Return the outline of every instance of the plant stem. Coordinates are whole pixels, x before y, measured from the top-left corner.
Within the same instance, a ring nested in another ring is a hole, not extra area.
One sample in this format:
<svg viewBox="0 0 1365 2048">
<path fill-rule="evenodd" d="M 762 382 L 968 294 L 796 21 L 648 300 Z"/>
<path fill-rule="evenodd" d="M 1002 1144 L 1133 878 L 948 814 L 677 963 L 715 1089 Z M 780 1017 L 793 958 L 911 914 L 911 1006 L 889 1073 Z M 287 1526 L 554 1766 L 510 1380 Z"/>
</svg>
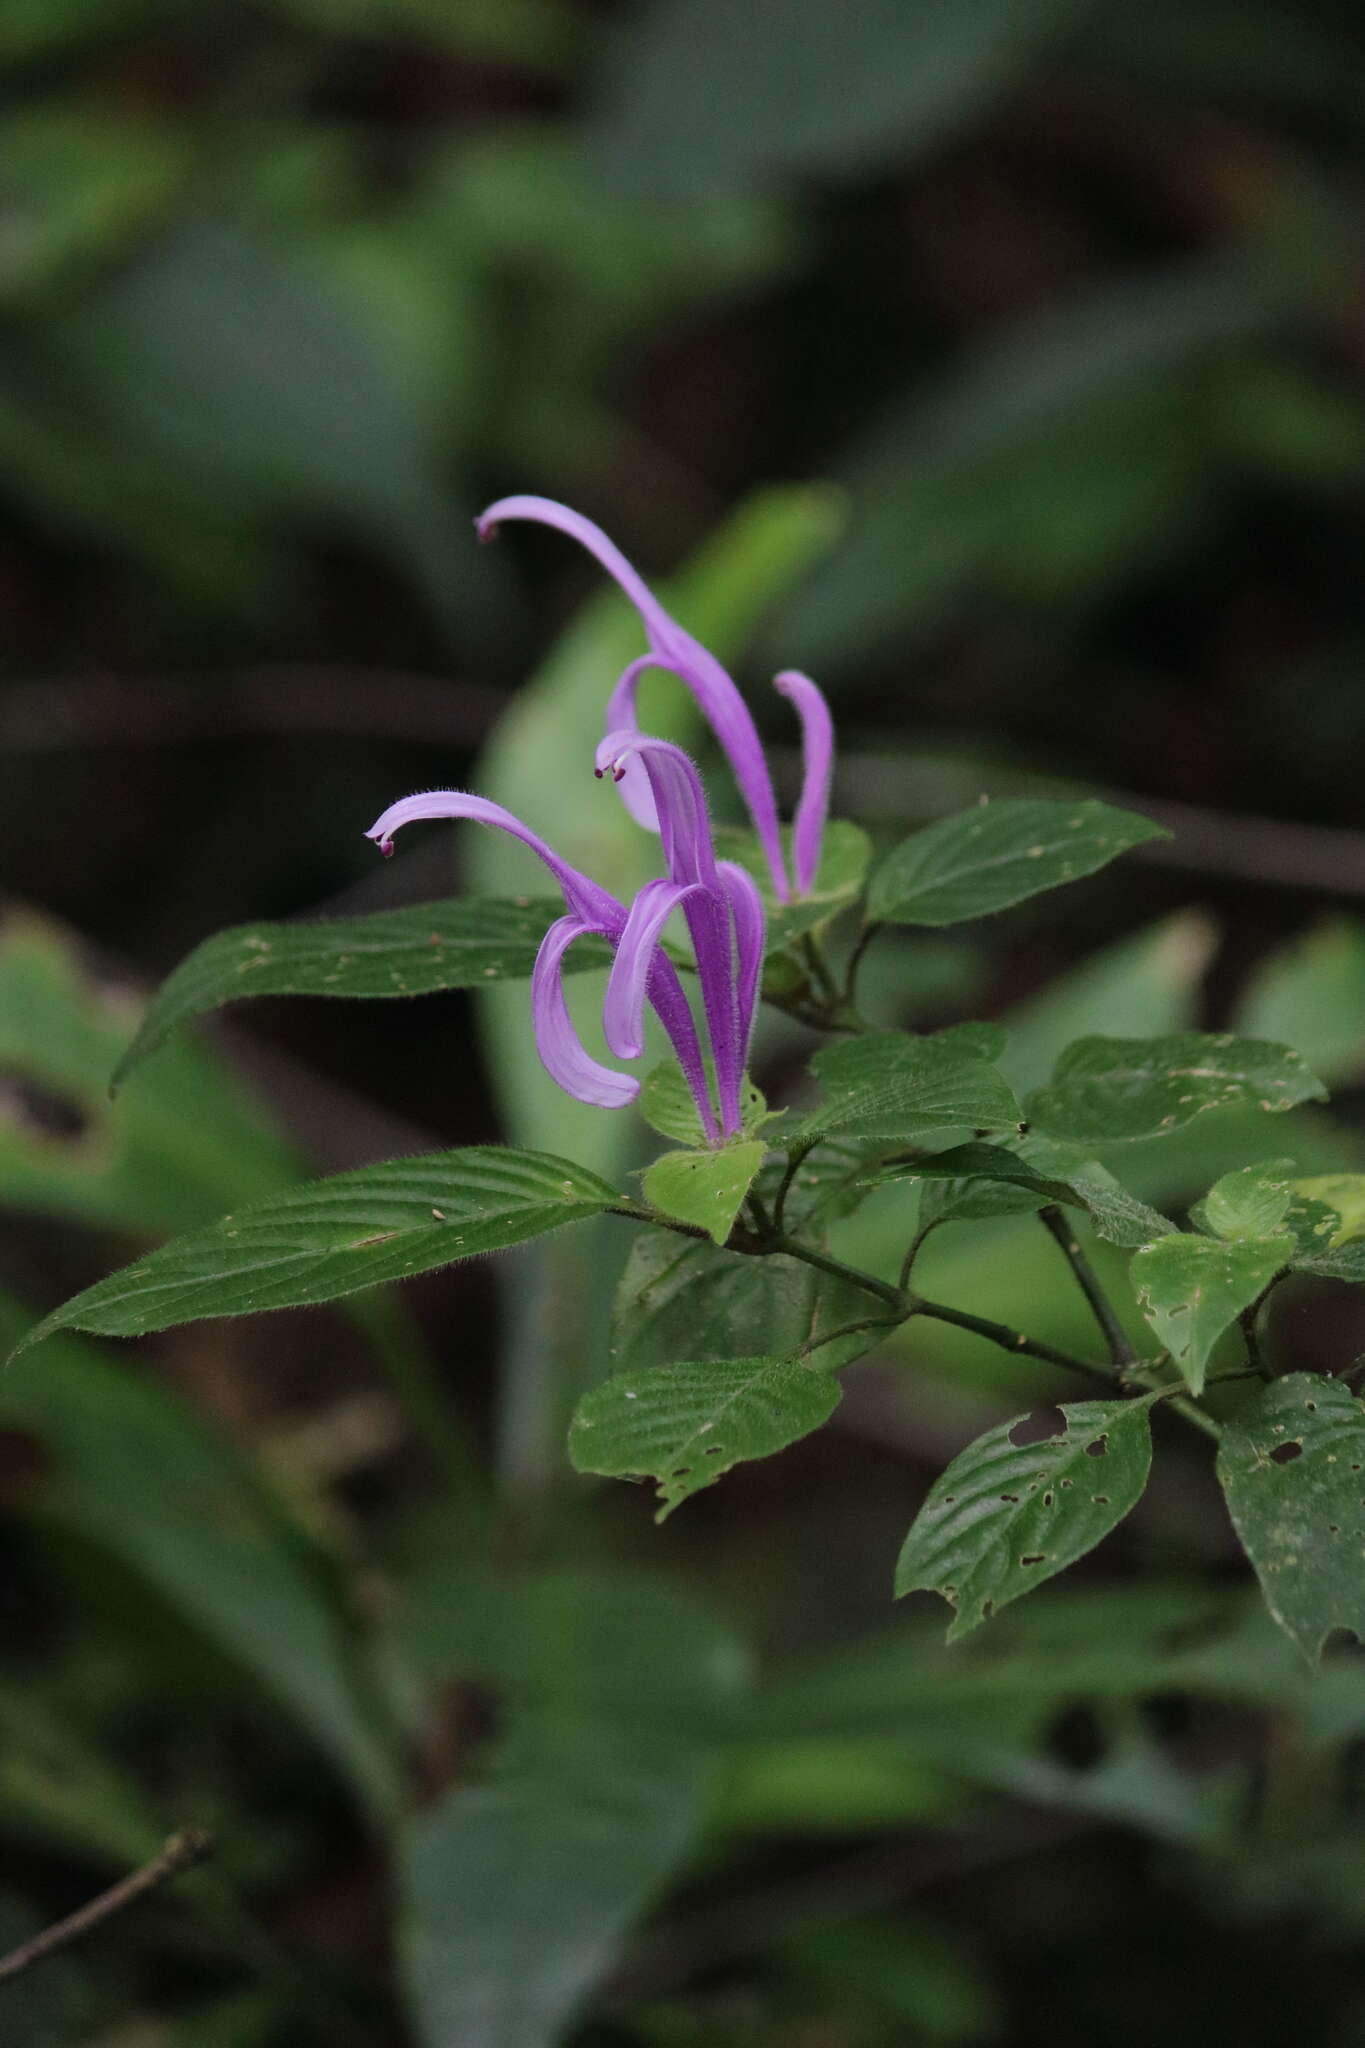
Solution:
<svg viewBox="0 0 1365 2048">
<path fill-rule="evenodd" d="M 801 1167 L 807 1158 L 820 1142 L 819 1137 L 794 1143 L 789 1152 L 787 1164 L 774 1200 L 773 1227 L 780 1232 L 784 1228 L 785 1207 L 789 1192 Z"/>
<path fill-rule="evenodd" d="M 114 1884 L 78 1910 L 0 1958 L 0 1981 L 11 1979 L 58 1950 L 204 1858 L 213 1848 L 212 1838 L 200 1829 L 186 1829 L 169 1837 L 158 1854 L 140 1868 Z"/>
<path fill-rule="evenodd" d="M 864 925 L 852 950 L 846 967 L 843 995 L 843 1002 L 851 1009 L 856 1008 L 856 981 L 863 959 L 871 943 L 885 928 L 882 922 L 874 921 Z"/>
<path fill-rule="evenodd" d="M 800 1357 L 806 1357 L 824 1346 L 844 1337 L 866 1330 L 876 1329 L 889 1331 L 901 1326 L 905 1318 L 900 1316 L 885 1317 L 869 1317 L 850 1322 L 822 1335 L 810 1339 L 801 1348 Z"/>
<path fill-rule="evenodd" d="M 1016 1354 L 1030 1356 L 1098 1380 L 1111 1390 L 1115 1391 L 1115 1378 L 1111 1371 L 1037 1340 L 1009 1327 L 941 1303 L 915 1298 L 914 1313 L 965 1329 Z"/>
<path fill-rule="evenodd" d="M 1048 1204 L 1039 1213 L 1039 1219 L 1057 1242 L 1093 1312 L 1107 1343 L 1112 1364 L 1121 1371 L 1136 1363 L 1137 1354 L 1113 1307 L 1074 1235 L 1070 1221 L 1058 1204 Z"/>
<path fill-rule="evenodd" d="M 845 1263 L 783 1232 L 774 1234 L 764 1249 L 784 1253 L 872 1294 L 892 1308 L 901 1319 L 915 1312 L 916 1302 L 900 1288 Z"/>
</svg>

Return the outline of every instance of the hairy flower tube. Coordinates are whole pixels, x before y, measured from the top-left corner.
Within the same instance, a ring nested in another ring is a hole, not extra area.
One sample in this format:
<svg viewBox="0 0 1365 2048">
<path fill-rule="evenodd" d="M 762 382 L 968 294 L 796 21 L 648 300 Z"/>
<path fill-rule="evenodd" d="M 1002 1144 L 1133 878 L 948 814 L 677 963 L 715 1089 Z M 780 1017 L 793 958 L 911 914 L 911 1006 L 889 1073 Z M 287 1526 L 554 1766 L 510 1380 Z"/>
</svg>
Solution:
<svg viewBox="0 0 1365 2048">
<path fill-rule="evenodd" d="M 540 946 L 531 980 L 532 1023 L 538 1055 L 553 1079 L 571 1096 L 599 1107 L 619 1108 L 636 1099 L 640 1082 L 597 1061 L 584 1047 L 568 1011 L 563 984 L 563 959 L 573 941 L 587 935 L 601 936 L 615 949 L 602 1018 L 608 1046 L 619 1059 L 637 1059 L 644 1051 L 643 1012 L 647 1000 L 660 1019 L 693 1097 L 707 1142 L 717 1144 L 741 1130 L 742 1076 L 757 995 L 763 936 L 763 907 L 751 878 L 714 859 L 704 798 L 694 766 L 678 750 L 631 733 L 621 736 L 652 763 L 659 748 L 668 758 L 654 768 L 669 876 L 640 890 L 629 910 L 614 895 L 558 855 L 544 840 L 506 808 L 471 793 L 449 790 L 418 793 L 389 806 L 366 835 L 391 854 L 395 832 L 417 819 L 464 818 L 502 830 L 530 848 L 552 874 L 564 898 L 567 913 L 549 928 Z M 681 903 L 693 940 L 720 1105 L 716 1116 L 696 1025 L 676 968 L 661 946 L 662 926 Z"/>
<path fill-rule="evenodd" d="M 608 735 L 598 748 L 596 773 L 624 781 L 636 763 L 648 782 L 662 838 L 666 876 L 643 886 L 632 905 L 626 932 L 610 978 L 603 1018 L 608 1043 L 620 1058 L 639 1055 L 646 985 L 640 967 L 673 911 L 681 907 L 693 945 L 700 991 L 712 1052 L 723 1133 L 727 1138 L 741 1131 L 743 1079 L 760 984 L 765 922 L 761 896 L 752 878 L 737 865 L 716 859 L 705 795 L 695 765 L 679 747 L 626 728 Z"/>
<path fill-rule="evenodd" d="M 802 727 L 804 776 L 792 837 L 794 892 L 784 856 L 771 777 L 756 726 L 735 684 L 716 657 L 669 616 L 625 556 L 593 522 L 559 503 L 535 495 L 515 495 L 494 502 L 475 521 L 480 538 L 488 539 L 505 520 L 525 520 L 550 525 L 579 541 L 609 573 L 639 612 L 651 651 L 627 665 L 610 696 L 605 721 L 607 735 L 636 727 L 636 697 L 640 677 L 653 667 L 673 673 L 690 689 L 729 762 L 767 859 L 774 890 L 780 901 L 809 893 L 817 873 L 832 771 L 834 731 L 824 696 L 813 681 L 796 671 L 782 671 L 774 686 L 794 704 Z M 652 781 L 640 776 L 621 791 L 637 822 L 659 829 Z"/>
</svg>

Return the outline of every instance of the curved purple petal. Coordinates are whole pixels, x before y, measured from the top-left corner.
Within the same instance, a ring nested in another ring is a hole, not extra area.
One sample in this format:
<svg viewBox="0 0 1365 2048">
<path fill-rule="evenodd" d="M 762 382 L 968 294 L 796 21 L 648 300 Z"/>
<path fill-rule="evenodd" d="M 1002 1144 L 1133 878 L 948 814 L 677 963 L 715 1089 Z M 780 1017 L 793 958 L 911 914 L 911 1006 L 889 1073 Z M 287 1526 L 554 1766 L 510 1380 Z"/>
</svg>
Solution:
<svg viewBox="0 0 1365 2048">
<path fill-rule="evenodd" d="M 765 934 L 765 914 L 761 894 L 752 877 L 745 870 L 730 862 L 719 862 L 718 869 L 719 884 L 729 903 L 733 922 L 737 963 L 735 986 L 736 1027 L 741 1074 L 746 1066 L 760 986 Z"/>
<path fill-rule="evenodd" d="M 533 1028 L 539 1057 L 553 1080 L 571 1096 L 600 1108 L 626 1107 L 639 1093 L 639 1082 L 633 1077 L 619 1074 L 596 1061 L 584 1048 L 571 1018 L 564 995 L 562 965 L 565 953 L 576 939 L 589 934 L 593 927 L 576 917 L 568 915 L 556 921 L 545 934 L 531 976 L 531 999 Z"/>
<path fill-rule="evenodd" d="M 804 765 L 803 786 L 794 822 L 792 848 L 796 887 L 801 896 L 809 893 L 816 879 L 829 800 L 834 750 L 833 724 L 826 700 L 818 686 L 801 672 L 790 670 L 777 674 L 773 687 L 795 704 L 801 722 Z"/>
<path fill-rule="evenodd" d="M 632 904 L 618 944 L 604 1000 L 603 1025 L 608 1046 L 618 1058 L 638 1059 L 644 1051 L 644 1008 L 661 932 L 672 912 L 692 894 L 696 886 L 660 879 L 643 886 Z"/>
<path fill-rule="evenodd" d="M 411 822 L 427 819 L 466 819 L 505 831 L 534 852 L 556 879 L 572 912 L 583 921 L 613 937 L 625 923 L 625 908 L 614 896 L 558 855 L 548 844 L 505 807 L 471 793 L 441 790 L 414 794 L 389 806 L 365 835 L 377 843 L 382 853 L 391 854 L 394 833 Z"/>
<path fill-rule="evenodd" d="M 623 729 L 638 731 L 637 694 L 640 677 L 651 669 L 674 675 L 678 672 L 668 668 L 651 652 L 632 661 L 623 672 L 609 698 L 605 718 L 605 728 L 608 733 Z M 643 827 L 656 832 L 660 829 L 657 810 L 647 776 L 626 777 L 619 785 L 619 793 L 629 814 Z"/>
<path fill-rule="evenodd" d="M 714 655 L 670 617 L 623 554 L 594 523 L 555 501 L 532 495 L 517 495 L 496 501 L 475 521 L 480 538 L 488 538 L 504 520 L 528 520 L 546 524 L 579 541 L 607 571 L 638 610 L 658 664 L 675 672 L 691 691 L 729 761 L 766 855 L 777 895 L 785 901 L 790 893 L 772 784 L 759 735 L 737 687 Z M 625 676 L 613 695 L 608 725 L 618 722 Z"/>
<path fill-rule="evenodd" d="M 626 728 L 608 734 L 597 748 L 596 771 L 599 776 L 609 772 L 617 782 L 630 775 L 632 763 L 637 758 L 653 795 L 669 878 L 675 882 L 698 883 L 711 890 L 716 887 L 714 847 L 705 793 L 694 763 L 682 749 L 671 743 Z"/>
</svg>

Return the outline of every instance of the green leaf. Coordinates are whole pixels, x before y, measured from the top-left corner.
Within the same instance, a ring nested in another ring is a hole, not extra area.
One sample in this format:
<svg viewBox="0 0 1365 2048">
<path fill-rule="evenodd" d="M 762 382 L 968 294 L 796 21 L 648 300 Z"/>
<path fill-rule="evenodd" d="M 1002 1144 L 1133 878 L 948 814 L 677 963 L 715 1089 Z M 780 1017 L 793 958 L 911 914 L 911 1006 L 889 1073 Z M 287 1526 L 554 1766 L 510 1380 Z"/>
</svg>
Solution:
<svg viewBox="0 0 1365 2048">
<path fill-rule="evenodd" d="M 370 1686 L 327 1560 L 241 1457 L 163 1387 L 107 1361 L 91 1346 L 66 1338 L 39 1357 L 25 1356 L 0 1375 L 0 1426 L 32 1432 L 56 1467 L 41 1489 L 42 1510 L 120 1559 L 257 1678 L 335 1760 L 376 1808 L 393 1808 L 399 1797 L 397 1759 L 384 1741 L 385 1720 Z M 17 1343 L 28 1320 L 17 1304 L 0 1296 L 0 1336 Z"/>
<path fill-rule="evenodd" d="M 1365 1236 L 1317 1254 L 1297 1257 L 1294 1262 L 1296 1269 L 1322 1277 L 1353 1283 L 1365 1282 Z"/>
<path fill-rule="evenodd" d="M 684 1499 L 713 1483 L 738 1462 L 773 1455 L 820 1426 L 839 1403 L 839 1385 L 831 1374 L 790 1359 L 758 1357 L 719 1361 L 689 1361 L 661 1366 L 648 1373 L 621 1375 L 588 1392 L 579 1403 L 570 1432 L 569 1455 L 577 1470 L 617 1477 L 654 1477 L 661 1505 L 655 1520 L 663 1521 Z"/>
<path fill-rule="evenodd" d="M 1133 1401 L 1072 1403 L 1061 1408 L 1067 1427 L 1058 1437 L 1017 1445 L 1012 1434 L 1027 1418 L 1022 1415 L 985 1433 L 956 1457 L 935 1483 L 905 1541 L 896 1569 L 895 1596 L 918 1590 L 939 1591 L 956 1610 L 947 1640 L 968 1634 L 993 1613 L 1086 1554 L 1129 1512 L 1143 1493 L 1151 1460 L 1149 1396 Z"/>
<path fill-rule="evenodd" d="M 1332 1173 L 1295 1179 L 1294 1192 L 1305 1201 L 1331 1209 L 1339 1219 L 1334 1238 L 1341 1243 L 1365 1235 L 1365 1174 Z"/>
<path fill-rule="evenodd" d="M 476 1147 L 375 1165 L 296 1188 L 177 1239 L 81 1293 L 50 1315 L 24 1340 L 21 1350 L 59 1328 L 78 1328 L 106 1335 L 132 1336 L 209 1316 L 243 1314 L 332 1300 L 378 1282 L 399 1279 L 511 1245 L 599 1212 L 622 1198 L 595 1174 L 551 1155 Z"/>
<path fill-rule="evenodd" d="M 1271 1042 L 1192 1032 L 1151 1039 L 1088 1037 L 1077 1041 L 1062 1053 L 1049 1085 L 1034 1091 L 1024 1104 L 1030 1120 L 1051 1136 L 1089 1143 L 1146 1137 L 1183 1126 L 1208 1109 L 1253 1108 L 1280 1113 L 1307 1101 L 1325 1100 L 1326 1090 L 1296 1051 Z"/>
<path fill-rule="evenodd" d="M 1365 1537 L 1365 1409 L 1340 1383 L 1325 1377 L 1294 1373 L 1267 1385 L 1223 1431 L 1216 1466 L 1236 1531 L 1255 1570 L 1270 1614 L 1313 1663 L 1319 1659 L 1326 1638 L 1336 1628 L 1348 1629 L 1365 1643 L 1365 1576 L 1360 1569 Z"/>
<path fill-rule="evenodd" d="M 742 866 L 758 884 L 766 913 L 765 953 L 770 954 L 790 945 L 796 938 L 825 924 L 856 902 L 862 891 L 873 849 L 867 833 L 847 820 L 831 819 L 826 823 L 818 872 L 811 890 L 798 899 L 784 902 L 775 896 L 766 857 L 755 834 L 734 828 L 718 828 L 715 834 L 717 854 Z M 782 841 L 790 872 L 792 856 L 790 828 L 783 828 Z"/>
<path fill-rule="evenodd" d="M 299 1169 L 287 1149 L 262 1121 L 257 1108 L 205 1048 L 186 1043 L 171 1049 L 153 1082 L 114 1104 L 108 1099 L 108 1076 L 138 1015 L 138 996 L 92 971 L 75 936 L 26 910 L 14 910 L 0 931 L 0 1070 L 8 1084 L 0 1090 L 0 1199 L 5 1205 L 153 1235 L 214 1219 L 228 1202 L 258 1199 L 289 1183 Z"/>
<path fill-rule="evenodd" d="M 670 1057 L 657 1065 L 645 1078 L 636 1105 L 645 1122 L 659 1134 L 695 1148 L 705 1145 L 706 1137 L 691 1089 L 676 1059 Z M 746 1077 L 741 1097 L 741 1112 L 745 1131 L 753 1130 L 766 1113 L 766 1101 L 760 1090 Z"/>
<path fill-rule="evenodd" d="M 910 1179 L 968 1183 L 981 1182 L 998 1184 L 1011 1195 L 1010 1207 L 1030 1208 L 1053 1202 L 1083 1207 L 1085 1203 L 1068 1182 L 1043 1175 L 1022 1156 L 997 1145 L 967 1144 L 912 1160 L 895 1160 L 876 1170 L 871 1178 L 880 1183 Z"/>
<path fill-rule="evenodd" d="M 1294 1256 L 1294 1241 L 1287 1233 L 1225 1242 L 1179 1233 L 1156 1240 L 1136 1251 L 1129 1270 L 1140 1306 L 1195 1395 L 1203 1389 L 1207 1360 L 1217 1340 L 1246 1306 L 1250 1306 Z"/>
<path fill-rule="evenodd" d="M 870 1299 L 860 1290 L 785 1254 L 758 1258 L 725 1251 L 706 1241 L 687 1240 L 660 1230 L 643 1230 L 636 1236 L 618 1288 L 611 1327 L 612 1371 L 641 1372 L 687 1357 L 705 1362 L 758 1354 L 764 1345 L 772 1355 L 793 1356 L 820 1341 L 823 1335 L 869 1315 Z M 873 1347 L 876 1334 L 860 1331 L 820 1346 L 818 1364 L 831 1372 Z"/>
<path fill-rule="evenodd" d="M 244 998 L 271 995 L 390 998 L 481 986 L 493 981 L 529 977 L 544 933 L 563 908 L 554 899 L 459 898 L 356 918 L 243 926 L 220 932 L 201 944 L 172 972 L 158 992 L 113 1077 L 115 1086 L 189 1018 Z M 609 951 L 600 940 L 583 940 L 570 949 L 565 965 L 570 972 L 609 965 Z"/>
<path fill-rule="evenodd" d="M 1294 1168 L 1291 1159 L 1261 1162 L 1224 1175 L 1210 1190 L 1207 1196 L 1191 1210 L 1191 1218 L 1200 1228 L 1225 1239 L 1269 1236 L 1281 1230 L 1294 1199 L 1290 1180 Z"/>
<path fill-rule="evenodd" d="M 1291 1263 L 1326 1252 L 1340 1228 L 1340 1215 L 1323 1201 L 1306 1198 L 1293 1184 L 1294 1161 L 1282 1159 L 1253 1164 L 1222 1176 L 1203 1200 L 1190 1209 L 1191 1220 L 1201 1229 L 1229 1240 L 1264 1237 L 1284 1231 L 1293 1239 L 1296 1251 Z"/>
<path fill-rule="evenodd" d="M 647 1199 L 661 1213 L 705 1229 L 719 1246 L 725 1243 L 767 1151 L 762 1139 L 729 1144 L 720 1148 L 664 1154 L 647 1169 L 642 1180 Z"/>
<path fill-rule="evenodd" d="M 941 927 L 984 916 L 1093 872 L 1136 845 L 1168 833 L 1153 821 L 1094 800 L 1067 802 L 1023 799 L 984 803 L 967 812 L 940 820 L 910 837 L 886 857 L 871 878 L 868 919 Z"/>
<path fill-rule="evenodd" d="M 952 1033 L 922 1037 L 891 1031 L 872 1033 L 826 1047 L 810 1063 L 828 1100 L 807 1118 L 803 1130 L 806 1137 L 833 1134 L 894 1140 L 914 1140 L 931 1131 L 963 1126 L 1001 1128 L 1019 1123 L 1020 1110 L 1004 1080 L 970 1040 L 963 1041 Z"/>
<path fill-rule="evenodd" d="M 1107 1242 L 1131 1250 L 1176 1230 L 1175 1223 L 1127 1191 L 1108 1169 L 1078 1153 L 1075 1148 L 1031 1136 L 1022 1142 L 1021 1152 L 1042 1174 L 1064 1180 L 1088 1211 L 1094 1231 Z"/>
</svg>

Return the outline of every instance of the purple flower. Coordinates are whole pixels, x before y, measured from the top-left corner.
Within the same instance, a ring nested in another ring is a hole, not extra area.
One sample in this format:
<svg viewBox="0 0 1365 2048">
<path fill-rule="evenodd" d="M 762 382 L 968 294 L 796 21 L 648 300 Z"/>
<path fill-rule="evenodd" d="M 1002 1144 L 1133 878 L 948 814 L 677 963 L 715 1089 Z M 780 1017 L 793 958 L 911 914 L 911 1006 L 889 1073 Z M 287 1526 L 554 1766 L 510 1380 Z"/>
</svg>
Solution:
<svg viewBox="0 0 1365 2048">
<path fill-rule="evenodd" d="M 636 694 L 640 676 L 652 667 L 675 674 L 691 691 L 729 761 L 767 859 L 774 890 L 781 901 L 793 895 L 781 844 L 773 786 L 759 736 L 739 690 L 717 659 L 670 617 L 626 558 L 594 523 L 556 502 L 534 495 L 515 495 L 494 502 L 475 522 L 481 539 L 489 538 L 502 521 L 523 519 L 551 525 L 578 540 L 599 561 L 639 611 L 651 651 L 627 665 L 611 694 L 605 720 L 607 735 L 636 727 Z M 796 894 L 809 892 L 817 871 L 832 768 L 832 725 L 823 695 L 809 678 L 789 670 L 778 676 L 775 687 L 794 703 L 803 728 L 804 782 L 792 837 Z M 659 826 L 652 779 L 637 778 L 622 794 L 637 821 L 656 830 Z"/>
<path fill-rule="evenodd" d="M 639 962 L 656 944 L 668 916 L 681 907 L 692 940 L 702 1002 L 712 1051 L 723 1135 L 731 1138 L 742 1130 L 742 1086 L 760 984 L 765 922 L 761 896 L 752 878 L 736 864 L 716 860 L 704 791 L 695 765 L 679 747 L 628 728 L 607 735 L 597 751 L 597 772 L 622 783 L 637 760 L 649 786 L 662 838 L 667 876 L 644 886 L 634 901 L 609 982 L 603 1019 L 609 1044 L 620 1057 L 639 1056 L 645 986 Z"/>
<path fill-rule="evenodd" d="M 619 1059 L 638 1059 L 644 1051 L 643 1009 L 647 1000 L 660 1018 L 693 1096 L 707 1141 L 715 1146 L 742 1128 L 742 1083 L 759 983 L 763 945 L 763 909 L 755 883 L 741 870 L 715 859 L 704 795 L 694 766 L 677 747 L 630 732 L 619 733 L 599 764 L 621 779 L 631 756 L 638 754 L 655 795 L 668 875 L 642 887 L 628 911 L 615 896 L 567 862 L 516 817 L 497 803 L 460 791 L 435 791 L 411 796 L 389 807 L 366 834 L 388 855 L 397 829 L 419 818 L 466 818 L 505 831 L 529 847 L 552 873 L 564 897 L 567 913 L 548 929 L 537 955 L 531 982 L 532 1021 L 539 1056 L 553 1079 L 573 1097 L 603 1107 L 621 1107 L 636 1098 L 639 1082 L 599 1063 L 585 1049 L 568 1012 L 563 986 L 563 957 L 575 939 L 591 934 L 606 938 L 616 952 L 602 1013 L 608 1047 Z M 713 1107 L 697 1029 L 678 974 L 660 943 L 666 920 L 681 905 L 693 942 L 719 1097 L 719 1120 Z"/>
</svg>

